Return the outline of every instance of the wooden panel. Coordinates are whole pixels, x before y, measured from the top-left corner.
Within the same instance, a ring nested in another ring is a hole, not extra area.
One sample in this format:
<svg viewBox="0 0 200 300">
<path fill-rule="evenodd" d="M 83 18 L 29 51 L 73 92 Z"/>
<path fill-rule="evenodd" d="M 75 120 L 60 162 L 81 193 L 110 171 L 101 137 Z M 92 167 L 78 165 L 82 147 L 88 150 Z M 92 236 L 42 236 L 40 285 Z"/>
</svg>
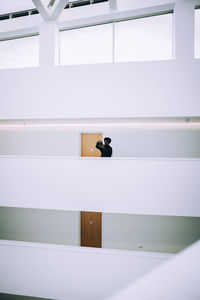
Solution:
<svg viewBox="0 0 200 300">
<path fill-rule="evenodd" d="M 102 213 L 96 212 L 81 212 L 81 246 L 92 247 L 96 247 L 101 248 L 102 228 Z"/>
<path fill-rule="evenodd" d="M 102 140 L 103 136 L 103 134 L 101 133 L 82 133 L 81 136 L 81 156 L 86 157 L 100 157 L 101 155 L 100 151 L 97 149 L 96 148 L 96 144 L 98 140 Z"/>
</svg>

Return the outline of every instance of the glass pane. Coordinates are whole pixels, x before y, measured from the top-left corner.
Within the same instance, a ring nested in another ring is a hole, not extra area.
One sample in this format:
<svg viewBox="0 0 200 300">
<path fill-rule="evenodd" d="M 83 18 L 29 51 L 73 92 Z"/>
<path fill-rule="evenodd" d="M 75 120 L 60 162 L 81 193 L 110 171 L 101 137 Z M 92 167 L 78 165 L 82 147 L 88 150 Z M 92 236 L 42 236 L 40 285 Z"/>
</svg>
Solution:
<svg viewBox="0 0 200 300">
<path fill-rule="evenodd" d="M 60 64 L 63 65 L 84 64 L 101 63 L 105 63 L 112 62 L 112 24 L 105 24 L 101 25 L 64 31 L 60 33 Z"/>
<path fill-rule="evenodd" d="M 172 59 L 172 14 L 167 14 L 163 15 L 137 19 L 119 22 L 115 23 L 115 62 L 132 61 L 162 60 Z"/>
<path fill-rule="evenodd" d="M 31 37 L 28 37 L 16 39 L 5 41 L 1 41 L 0 44 L 0 68 L 11 68 L 30 67 L 34 67 L 39 65 L 39 36 L 35 36 Z"/>
<path fill-rule="evenodd" d="M 200 58 L 200 9 L 196 9 L 195 12 L 195 58 Z"/>
</svg>

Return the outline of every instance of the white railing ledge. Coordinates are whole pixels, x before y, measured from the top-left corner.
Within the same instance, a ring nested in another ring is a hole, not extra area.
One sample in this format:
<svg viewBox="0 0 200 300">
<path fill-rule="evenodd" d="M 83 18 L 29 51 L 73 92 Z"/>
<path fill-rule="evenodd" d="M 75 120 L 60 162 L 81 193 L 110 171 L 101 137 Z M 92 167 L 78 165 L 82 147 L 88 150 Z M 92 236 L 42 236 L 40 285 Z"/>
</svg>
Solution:
<svg viewBox="0 0 200 300">
<path fill-rule="evenodd" d="M 165 259 L 173 257 L 175 254 L 170 253 L 154 252 L 141 251 L 131 250 L 123 250 L 117 249 L 99 248 L 88 247 L 74 246 L 69 245 L 53 244 L 46 243 L 30 242 L 21 241 L 7 240 L 0 240 L 0 247 L 2 246 L 17 247 L 25 247 L 39 249 L 55 250 L 64 251 L 70 251 L 84 253 L 109 254 L 107 255 L 117 255 L 136 256 L 148 258 L 163 258 Z"/>
<path fill-rule="evenodd" d="M 32 159 L 57 159 L 76 160 L 125 160 L 144 161 L 200 161 L 200 158 L 186 157 L 110 157 L 88 157 L 70 156 L 42 155 L 0 155 L 0 159 L 6 159 L 4 158 L 11 159 L 9 158 L 19 159 L 23 158 Z"/>
<path fill-rule="evenodd" d="M 61 157 L 29 156 L 0 156 L 0 206 L 32 208 L 65 210 L 76 211 L 99 211 L 103 212 L 137 214 L 180 216 L 190 216 L 196 217 L 200 216 L 199 186 L 200 168 L 200 159 L 188 158 L 101 158 Z"/>
</svg>

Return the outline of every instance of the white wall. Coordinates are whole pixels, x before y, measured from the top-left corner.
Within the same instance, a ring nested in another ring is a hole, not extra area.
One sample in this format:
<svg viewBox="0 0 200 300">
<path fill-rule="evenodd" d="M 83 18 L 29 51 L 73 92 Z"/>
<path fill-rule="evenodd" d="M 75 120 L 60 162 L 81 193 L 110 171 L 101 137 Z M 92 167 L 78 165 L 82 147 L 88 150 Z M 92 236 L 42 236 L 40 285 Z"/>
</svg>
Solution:
<svg viewBox="0 0 200 300">
<path fill-rule="evenodd" d="M 126 126 L 128 125 L 117 126 L 111 125 L 107 126 L 100 124 L 97 126 L 78 126 L 56 125 L 46 126 L 42 125 L 10 126 L 0 125 L 0 155 L 32 155 L 75 156 L 80 156 L 80 151 L 81 147 L 80 142 L 80 132 L 102 132 L 104 136 L 109 136 L 112 138 L 113 156 L 118 157 L 200 157 L 200 125 L 195 128 L 187 124 L 182 124 L 178 124 L 158 125 L 136 125 Z"/>
<path fill-rule="evenodd" d="M 154 216 L 142 215 L 120 214 L 102 213 L 102 247 L 116 249 L 132 250 L 174 253 L 178 252 L 200 238 L 200 218 L 168 216 Z M 49 243 L 80 246 L 80 213 L 78 212 L 41 209 L 34 209 L 6 207 L 0 207 L 0 239 L 33 242 Z"/>
<path fill-rule="evenodd" d="M 113 147 L 114 155 L 120 157 L 120 156 L 137 157 L 200 157 L 200 131 L 197 129 L 183 129 L 174 127 L 170 128 L 165 127 L 151 128 L 151 126 L 147 126 L 146 128 L 134 129 L 129 128 L 125 130 L 121 128 L 113 130 L 107 130 L 105 135 L 111 136 L 113 140 Z"/>
<path fill-rule="evenodd" d="M 0 155 L 8 155 L 12 154 L 21 155 L 39 155 L 72 156 L 80 156 L 80 132 L 78 130 L 65 127 L 57 129 L 52 127 L 46 129 L 36 126 L 36 130 L 31 126 L 25 126 L 18 129 L 14 127 L 3 129 L 4 126 L 0 127 Z"/>
<path fill-rule="evenodd" d="M 200 116 L 199 92 L 198 90 L 200 74 L 199 61 L 192 61 L 190 65 L 184 65 L 174 61 L 164 61 L 162 62 L 148 62 L 109 64 L 78 66 L 67 66 L 44 69 L 40 68 L 8 70 L 0 70 L 1 93 L 3 96 L 0 100 L 1 111 L 0 112 L 0 119 L 17 119 L 88 118 L 147 117 L 155 117 Z"/>
<path fill-rule="evenodd" d="M 5 70 L 0 71 L 1 92 L 0 107 L 1 105 L 0 119 L 81 118 L 101 118 L 106 117 L 110 118 L 123 117 L 159 117 L 200 116 L 199 92 L 198 88 L 200 75 L 199 60 L 194 60 L 194 1 L 174 0 L 156 0 L 135 2 L 130 0 L 117 0 L 117 10 L 110 10 L 108 3 L 97 4 L 64 11 L 56 24 L 60 28 L 68 28 L 85 24 L 91 24 L 115 19 L 141 15 L 174 8 L 174 25 L 173 32 L 174 40 L 173 47 L 175 60 L 129 63 L 76 66 L 51 67 L 52 61 L 45 67 L 25 69 Z M 29 31 L 35 32 L 42 28 L 42 21 L 40 16 L 34 16 L 13 20 L 1 21 L 0 37 L 4 38 L 10 36 Z M 52 48 L 47 44 L 40 56 L 45 60 Z M 49 33 L 51 25 L 49 23 Z"/>
<path fill-rule="evenodd" d="M 125 213 L 159 215 L 196 216 L 200 216 L 199 189 L 200 163 L 200 159 L 142 159 L 120 158 L 80 158 L 50 157 L 33 157 L 11 156 L 6 157 L 0 156 L 0 206 L 16 207 L 39 208 L 64 210 L 85 211 L 95 211 Z"/>
<path fill-rule="evenodd" d="M 85 300 L 102 299 L 142 276 L 173 256 L 161 254 L 132 252 L 126 251 L 98 249 L 49 245 L 8 241 L 0 241 L 0 264 L 2 276 L 0 283 L 0 289 L 2 293 L 7 293 L 64 300 L 68 299 Z"/>
<path fill-rule="evenodd" d="M 103 216 L 102 226 L 103 236 L 103 248 L 124 249 L 131 250 L 150 251 L 174 253 L 178 252 L 191 244 L 200 238 L 200 218 L 182 217 L 137 215 L 125 214 L 118 214 L 104 213 Z"/>
<path fill-rule="evenodd" d="M 14 208 L 0 207 L 0 239 L 11 240 L 48 243 L 61 244 L 80 246 L 80 213 L 73 211 L 63 211 L 42 209 L 34 209 Z"/>
</svg>

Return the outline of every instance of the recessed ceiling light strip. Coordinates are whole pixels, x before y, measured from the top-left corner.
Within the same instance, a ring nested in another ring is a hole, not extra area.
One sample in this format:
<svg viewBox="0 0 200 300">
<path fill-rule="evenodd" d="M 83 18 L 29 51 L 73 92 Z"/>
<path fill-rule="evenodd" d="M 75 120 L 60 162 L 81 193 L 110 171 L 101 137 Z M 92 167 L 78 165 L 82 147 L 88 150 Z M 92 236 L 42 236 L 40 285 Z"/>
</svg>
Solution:
<svg viewBox="0 0 200 300">
<path fill-rule="evenodd" d="M 69 127 L 125 127 L 146 128 L 195 128 L 199 128 L 200 130 L 200 122 L 187 123 L 183 122 L 119 122 L 91 123 L 29 123 L 24 122 L 22 123 L 4 123 L 0 124 L 0 128 L 3 129 L 3 128 L 20 127 L 24 128 L 26 127 L 30 128 L 30 127 L 34 128 L 38 127 L 42 128 L 47 127 L 62 127 L 60 128 Z"/>
</svg>

